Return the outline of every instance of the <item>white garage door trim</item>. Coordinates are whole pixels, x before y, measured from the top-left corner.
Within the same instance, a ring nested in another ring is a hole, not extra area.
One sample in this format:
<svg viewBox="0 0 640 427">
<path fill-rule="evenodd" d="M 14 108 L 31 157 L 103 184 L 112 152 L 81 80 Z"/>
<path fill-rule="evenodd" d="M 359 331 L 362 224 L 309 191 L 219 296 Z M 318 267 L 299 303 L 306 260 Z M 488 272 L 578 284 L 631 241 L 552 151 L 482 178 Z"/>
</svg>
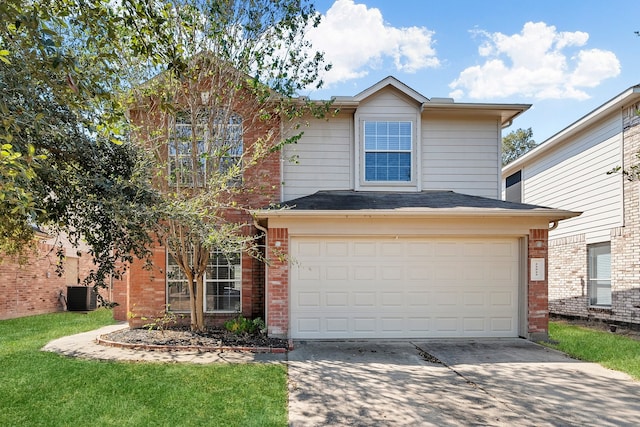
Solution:
<svg viewBox="0 0 640 427">
<path fill-rule="evenodd" d="M 517 238 L 420 238 L 293 236 L 291 242 L 290 309 L 290 336 L 297 339 L 362 338 L 496 337 L 518 337 L 519 242 Z"/>
</svg>

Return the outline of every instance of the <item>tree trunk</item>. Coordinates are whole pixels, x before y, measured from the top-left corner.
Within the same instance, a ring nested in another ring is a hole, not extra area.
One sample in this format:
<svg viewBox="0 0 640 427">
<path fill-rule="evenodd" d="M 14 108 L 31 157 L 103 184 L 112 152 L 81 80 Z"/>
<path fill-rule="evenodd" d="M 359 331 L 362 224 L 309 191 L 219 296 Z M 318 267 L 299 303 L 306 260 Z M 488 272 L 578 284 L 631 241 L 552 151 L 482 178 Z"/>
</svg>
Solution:
<svg viewBox="0 0 640 427">
<path fill-rule="evenodd" d="M 195 323 L 192 317 L 192 330 L 196 331 L 201 332 L 205 330 L 204 316 L 204 277 L 201 275 L 196 275 L 194 281 L 196 290 L 195 311 L 191 312 L 195 315 Z"/>
<path fill-rule="evenodd" d="M 186 274 L 187 281 L 188 285 L 189 294 L 190 312 L 191 313 L 190 326 L 191 330 L 197 330 L 196 316 L 195 316 L 197 304 L 196 299 L 197 291 L 197 287 L 192 275 Z"/>
</svg>

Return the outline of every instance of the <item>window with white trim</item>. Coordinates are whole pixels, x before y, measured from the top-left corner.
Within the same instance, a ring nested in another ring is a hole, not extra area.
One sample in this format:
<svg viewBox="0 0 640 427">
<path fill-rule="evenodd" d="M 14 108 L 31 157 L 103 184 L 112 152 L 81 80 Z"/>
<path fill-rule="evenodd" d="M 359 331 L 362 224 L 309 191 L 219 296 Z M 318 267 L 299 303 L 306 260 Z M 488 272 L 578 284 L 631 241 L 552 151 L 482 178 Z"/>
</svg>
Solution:
<svg viewBox="0 0 640 427">
<path fill-rule="evenodd" d="M 587 246 L 588 252 L 588 284 L 589 302 L 590 306 L 610 307 L 612 299 L 611 282 L 611 247 L 609 241 L 604 243 L 593 244 Z"/>
<path fill-rule="evenodd" d="M 204 280 L 205 290 L 204 299 L 204 311 L 212 313 L 217 312 L 241 312 L 241 298 L 242 278 L 241 253 L 226 254 L 216 250 L 212 250 L 205 273 Z M 167 252 L 167 303 L 171 311 L 180 312 L 186 312 L 190 311 L 189 302 L 188 284 L 186 277 L 171 254 Z"/>
<path fill-rule="evenodd" d="M 240 162 L 243 151 L 243 128 L 241 115 L 231 112 L 219 112 L 212 117 L 206 110 L 198 114 L 194 124 L 190 115 L 184 112 L 176 114 L 170 129 L 168 144 L 168 156 L 169 180 L 173 184 L 204 187 L 213 170 L 224 173 Z"/>
<path fill-rule="evenodd" d="M 409 121 L 364 121 L 364 182 L 412 182 L 413 134 L 413 123 Z"/>
</svg>

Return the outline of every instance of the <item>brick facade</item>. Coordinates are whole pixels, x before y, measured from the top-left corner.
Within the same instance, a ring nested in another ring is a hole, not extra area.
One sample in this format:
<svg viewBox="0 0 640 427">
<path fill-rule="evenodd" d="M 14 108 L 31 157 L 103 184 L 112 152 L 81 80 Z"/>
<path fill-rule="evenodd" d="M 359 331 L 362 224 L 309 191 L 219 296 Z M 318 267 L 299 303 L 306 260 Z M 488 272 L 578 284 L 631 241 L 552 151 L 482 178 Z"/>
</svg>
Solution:
<svg viewBox="0 0 640 427">
<path fill-rule="evenodd" d="M 584 234 L 566 238 L 549 240 L 549 256 L 550 260 L 549 271 L 549 308 L 551 313 L 562 313 L 573 316 L 586 315 L 586 308 L 589 302 L 587 283 L 587 248 Z"/>
<path fill-rule="evenodd" d="M 587 247 L 584 234 L 550 241 L 550 310 L 552 314 L 601 320 L 611 322 L 633 323 L 640 324 L 640 189 L 638 181 L 629 181 L 625 179 L 623 183 L 623 226 L 610 229 L 611 257 L 611 281 L 612 301 L 611 308 L 589 307 L 587 260 Z M 623 163 L 625 169 L 638 164 L 638 152 L 640 148 L 640 117 L 638 113 L 640 105 L 632 105 L 623 111 Z"/>
<path fill-rule="evenodd" d="M 138 327 L 165 314 L 167 301 L 166 262 L 166 247 L 158 246 L 153 249 L 152 268 L 148 269 L 143 261 L 137 261 L 133 263 L 123 279 L 114 284 L 114 300 L 120 305 L 114 309 L 114 317 L 119 320 L 128 320 L 132 327 Z M 242 192 L 234 193 L 228 202 L 245 209 L 259 208 L 280 202 L 281 178 L 280 156 L 278 152 L 274 152 L 244 171 Z M 265 317 L 265 270 L 263 262 L 243 253 L 242 259 L 241 314 L 248 318 Z M 138 127 L 136 138 L 143 140 L 166 137 L 166 129 L 168 125 L 168 115 L 155 108 L 131 109 L 130 114 L 131 119 Z M 275 136 L 275 141 L 279 142 L 280 122 L 277 118 L 265 122 L 251 117 L 243 117 L 243 145 L 246 153 L 255 148 L 254 143 L 267 135 Z M 244 210 L 227 209 L 224 213 L 224 220 L 245 225 L 245 233 L 256 235 L 261 234 L 253 226 L 253 217 Z M 219 325 L 230 318 L 234 317 L 237 313 L 205 313 L 206 324 Z M 243 106 L 241 102 L 234 106 L 234 110 L 242 115 Z M 183 322 L 189 323 L 189 313 L 184 313 Z M 161 187 L 165 181 L 166 177 L 161 177 L 157 183 Z M 166 156 L 166 147 L 160 150 L 162 156 Z M 226 201 L 227 194 L 219 194 L 219 197 Z"/>
<path fill-rule="evenodd" d="M 268 231 L 267 245 L 268 266 L 267 277 L 267 327 L 269 335 L 279 337 L 287 337 L 289 329 L 289 244 L 288 229 L 284 228 L 270 228 Z"/>
<path fill-rule="evenodd" d="M 532 273 L 533 272 L 529 271 L 528 278 L 528 293 L 527 332 L 530 339 L 537 340 L 548 338 L 548 322 L 549 318 L 548 301 L 548 282 L 549 274 L 545 270 L 544 280 L 533 280 Z M 535 229 L 530 230 L 528 242 L 528 265 L 531 266 L 531 259 L 543 259 L 545 268 L 548 271 L 548 229 Z"/>
<path fill-rule="evenodd" d="M 56 267 L 58 260 L 56 252 L 57 248 L 51 242 L 39 241 L 35 252 L 31 254 L 23 265 L 10 258 L 5 258 L 0 264 L 0 320 L 40 314 L 50 313 L 64 310 L 64 304 L 60 302 L 59 296 L 61 292 L 66 295 L 69 278 L 64 275 L 60 276 L 56 273 Z M 71 249 L 66 249 L 69 259 L 77 260 L 78 272 L 77 280 L 74 273 L 73 281 L 82 281 L 86 276 L 93 265 L 91 258 L 87 253 L 78 252 Z M 102 295 L 108 298 L 108 290 Z"/>
</svg>

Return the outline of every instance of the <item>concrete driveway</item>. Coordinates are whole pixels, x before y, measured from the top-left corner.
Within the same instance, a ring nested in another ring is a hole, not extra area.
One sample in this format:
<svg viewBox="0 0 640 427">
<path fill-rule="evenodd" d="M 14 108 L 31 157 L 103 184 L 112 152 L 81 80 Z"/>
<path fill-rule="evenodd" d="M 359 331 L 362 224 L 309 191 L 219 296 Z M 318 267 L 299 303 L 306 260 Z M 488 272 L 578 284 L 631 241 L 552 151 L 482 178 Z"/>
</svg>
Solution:
<svg viewBox="0 0 640 427">
<path fill-rule="evenodd" d="M 610 426 L 636 425 L 640 424 L 640 383 L 623 374 L 603 368 L 599 365 L 572 360 L 563 354 L 522 339 L 495 339 L 491 340 L 355 341 L 295 341 L 295 349 L 289 353 L 289 418 L 291 426 L 398 426 L 402 425 L 437 426 L 499 425 L 538 426 L 582 426 L 587 425 Z"/>
</svg>

